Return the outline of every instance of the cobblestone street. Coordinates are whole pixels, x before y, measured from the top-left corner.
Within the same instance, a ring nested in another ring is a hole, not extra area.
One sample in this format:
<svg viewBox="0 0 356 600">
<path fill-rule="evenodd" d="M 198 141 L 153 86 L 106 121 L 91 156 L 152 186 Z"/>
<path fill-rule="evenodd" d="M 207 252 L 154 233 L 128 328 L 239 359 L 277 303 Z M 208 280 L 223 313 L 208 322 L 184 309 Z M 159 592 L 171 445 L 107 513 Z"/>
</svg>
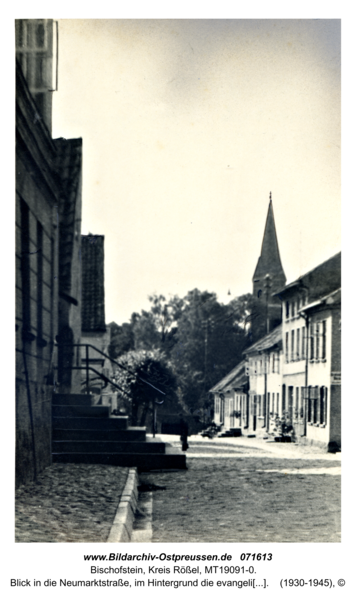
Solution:
<svg viewBox="0 0 356 600">
<path fill-rule="evenodd" d="M 316 449 L 296 447 L 288 444 L 268 444 L 264 442 L 241 438 L 228 442 L 222 439 L 204 440 L 197 436 L 189 439 L 189 449 L 187 453 L 188 471 L 145 473 L 141 474 L 141 482 L 167 488 L 153 491 L 153 542 L 255 542 L 341 542 L 341 477 L 340 454 L 319 454 Z M 178 446 L 177 438 L 162 436 L 164 440 Z"/>
</svg>

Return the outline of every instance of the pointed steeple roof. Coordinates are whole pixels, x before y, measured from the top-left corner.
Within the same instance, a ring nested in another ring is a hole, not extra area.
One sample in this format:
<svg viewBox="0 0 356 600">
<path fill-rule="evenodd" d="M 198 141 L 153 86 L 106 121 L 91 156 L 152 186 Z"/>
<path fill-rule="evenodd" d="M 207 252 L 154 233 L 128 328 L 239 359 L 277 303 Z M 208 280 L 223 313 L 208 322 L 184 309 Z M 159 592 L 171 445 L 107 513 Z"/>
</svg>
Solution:
<svg viewBox="0 0 356 600">
<path fill-rule="evenodd" d="M 268 274 L 275 277 L 281 277 L 286 280 L 280 257 L 274 218 L 272 202 L 272 195 L 270 192 L 270 200 L 262 245 L 261 252 L 253 277 L 253 281 L 260 280 Z"/>
</svg>

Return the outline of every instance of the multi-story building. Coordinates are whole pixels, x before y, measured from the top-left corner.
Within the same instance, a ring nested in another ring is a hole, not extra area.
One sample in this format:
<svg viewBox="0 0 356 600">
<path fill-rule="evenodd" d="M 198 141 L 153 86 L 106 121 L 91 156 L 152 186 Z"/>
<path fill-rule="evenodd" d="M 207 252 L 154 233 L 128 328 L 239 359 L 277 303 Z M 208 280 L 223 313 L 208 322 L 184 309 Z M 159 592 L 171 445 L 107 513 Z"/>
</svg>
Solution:
<svg viewBox="0 0 356 600">
<path fill-rule="evenodd" d="M 271 332 L 247 349 L 245 353 L 246 357 L 246 368 L 249 378 L 249 394 L 248 398 L 249 408 L 248 412 L 250 416 L 248 424 L 248 428 L 250 432 L 260 432 L 265 433 L 273 431 L 274 426 L 276 419 L 280 417 L 284 409 L 281 391 L 282 387 L 283 354 L 282 347 L 282 325 L 279 325 Z"/>
<path fill-rule="evenodd" d="M 339 378 L 341 370 L 340 361 L 341 334 L 338 328 L 341 316 L 341 252 L 334 256 L 288 285 L 277 294 L 283 303 L 283 346 L 284 356 L 282 394 L 282 402 L 288 419 L 292 425 L 297 439 L 311 441 L 324 445 L 341 443 L 340 406 L 340 383 Z"/>
<path fill-rule="evenodd" d="M 279 364 L 281 331 L 279 327 L 282 317 L 282 307 L 280 299 L 273 294 L 285 285 L 286 280 L 280 256 L 276 231 L 271 193 L 270 197 L 261 251 L 253 277 L 253 295 L 260 299 L 264 306 L 261 314 L 252 316 L 251 327 L 263 325 L 257 329 L 267 332 L 265 337 L 252 346 L 252 354 L 247 356 L 247 360 L 242 362 L 210 390 L 214 397 L 214 421 L 223 424 L 224 429 L 236 427 L 238 422 L 244 430 L 255 431 L 269 425 L 269 414 L 267 410 L 267 402 L 268 398 L 277 403 L 277 396 L 280 392 L 276 383 L 277 367 L 279 376 Z M 273 391 L 267 392 L 263 368 L 265 357 L 267 361 L 271 357 L 271 368 L 274 372 L 268 373 L 268 383 L 273 386 Z"/>
<path fill-rule="evenodd" d="M 235 429 L 247 429 L 249 422 L 248 387 L 248 377 L 246 373 L 245 361 L 242 361 L 228 374 L 217 384 L 209 391 L 214 395 L 214 421 L 217 425 L 221 425 L 223 431 L 231 431 Z"/>
<path fill-rule="evenodd" d="M 80 241 L 82 140 L 53 140 L 51 135 L 53 51 L 53 20 L 33 19 L 16 21 L 16 486 L 32 479 L 45 467 L 51 463 L 51 404 L 53 391 L 59 388 L 74 391 L 81 382 L 71 370 L 72 352 L 66 345 L 57 356 L 56 338 L 75 341 L 80 339 L 80 291 L 78 284 L 80 269 Z"/>
<path fill-rule="evenodd" d="M 286 286 L 285 277 L 280 258 L 274 221 L 272 204 L 270 200 L 261 253 L 253 278 L 253 294 L 265 301 L 266 335 L 251 346 L 244 352 L 246 359 L 210 390 L 214 397 L 214 420 L 226 430 L 236 427 L 236 415 L 238 414 L 246 434 L 274 435 L 282 420 L 292 429 L 295 440 L 332 448 L 341 446 L 341 252 Z M 240 390 L 237 384 L 242 368 L 246 369 L 248 380 Z"/>
</svg>

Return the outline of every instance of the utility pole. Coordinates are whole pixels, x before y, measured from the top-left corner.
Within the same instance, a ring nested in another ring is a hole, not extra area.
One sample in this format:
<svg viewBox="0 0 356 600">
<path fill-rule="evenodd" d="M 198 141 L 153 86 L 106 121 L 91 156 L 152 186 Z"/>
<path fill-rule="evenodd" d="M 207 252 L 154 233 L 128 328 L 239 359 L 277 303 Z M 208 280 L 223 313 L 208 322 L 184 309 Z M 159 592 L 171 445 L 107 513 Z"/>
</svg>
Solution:
<svg viewBox="0 0 356 600">
<path fill-rule="evenodd" d="M 266 305 L 266 333 L 268 334 L 270 331 L 269 309 L 269 300 L 271 285 L 271 278 L 269 274 L 266 274 L 265 279 L 264 285 L 265 289 Z"/>
</svg>

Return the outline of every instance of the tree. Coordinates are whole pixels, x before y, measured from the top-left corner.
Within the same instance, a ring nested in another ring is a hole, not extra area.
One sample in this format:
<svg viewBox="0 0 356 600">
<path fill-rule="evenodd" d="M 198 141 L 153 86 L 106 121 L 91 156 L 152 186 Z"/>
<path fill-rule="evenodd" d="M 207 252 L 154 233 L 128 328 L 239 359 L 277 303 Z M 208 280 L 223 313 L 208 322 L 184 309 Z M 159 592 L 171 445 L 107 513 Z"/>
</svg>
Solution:
<svg viewBox="0 0 356 600">
<path fill-rule="evenodd" d="M 134 346 L 135 350 L 151 350 L 160 348 L 160 336 L 155 323 L 152 313 L 143 310 L 140 315 L 134 314 L 131 321 L 134 340 Z"/>
<path fill-rule="evenodd" d="M 127 353 L 129 351 L 134 349 L 134 334 L 132 326 L 130 323 L 124 323 L 120 326 L 114 322 L 109 324 L 110 330 L 110 337 L 111 337 L 109 349 L 109 354 L 111 358 L 115 359 L 123 354 Z"/>
<path fill-rule="evenodd" d="M 184 301 L 177 296 L 174 296 L 168 300 L 162 295 L 154 294 L 148 297 L 151 303 L 151 307 L 149 311 L 142 310 L 141 313 L 133 313 L 131 319 L 130 325 L 133 337 L 133 346 L 127 349 L 145 350 L 161 349 L 168 357 L 175 342 L 175 333 L 177 329 L 177 323 L 182 313 Z"/>
<path fill-rule="evenodd" d="M 140 350 L 136 351 L 132 351 L 120 357 L 120 363 L 128 370 L 118 369 L 115 374 L 115 380 L 123 391 L 122 399 L 130 416 L 132 425 L 135 426 L 139 423 L 141 427 L 145 425 L 147 417 L 155 402 L 160 403 L 165 402 L 176 406 L 178 402 L 177 391 L 177 380 L 171 368 L 163 354 L 157 350 L 151 351 Z"/>
<path fill-rule="evenodd" d="M 233 299 L 228 305 L 232 315 L 234 316 L 235 322 L 244 332 L 246 339 L 245 343 L 247 347 L 262 337 L 266 334 L 266 306 L 264 302 L 251 294 L 246 294 Z"/>
<path fill-rule="evenodd" d="M 176 342 L 171 355 L 172 361 L 178 380 L 184 402 L 192 410 L 209 406 L 208 392 L 211 387 L 239 362 L 245 343 L 244 331 L 240 326 L 230 305 L 224 305 L 218 302 L 216 293 L 202 292 L 196 289 L 187 294 L 183 311 L 178 323 Z"/>
<path fill-rule="evenodd" d="M 227 306 L 218 302 L 216 293 L 191 290 L 183 299 L 175 296 L 168 300 L 162 295 L 150 295 L 151 309 L 140 313 L 133 313 L 130 324 L 123 324 L 116 337 L 116 349 L 135 348 L 135 353 L 129 352 L 130 360 L 140 369 L 141 362 L 136 363 L 133 357 L 140 357 L 153 351 L 167 365 L 169 360 L 176 378 L 178 399 L 181 405 L 194 411 L 198 409 L 209 410 L 209 390 L 235 366 L 242 360 L 244 349 L 266 334 L 266 304 L 249 293 L 234 299 Z M 140 400 L 138 404 L 144 407 L 141 418 L 145 418 L 149 403 Z M 135 399 L 132 407 L 133 419 L 137 418 L 138 410 Z M 140 390 L 135 388 L 135 394 L 140 397 Z"/>
</svg>

